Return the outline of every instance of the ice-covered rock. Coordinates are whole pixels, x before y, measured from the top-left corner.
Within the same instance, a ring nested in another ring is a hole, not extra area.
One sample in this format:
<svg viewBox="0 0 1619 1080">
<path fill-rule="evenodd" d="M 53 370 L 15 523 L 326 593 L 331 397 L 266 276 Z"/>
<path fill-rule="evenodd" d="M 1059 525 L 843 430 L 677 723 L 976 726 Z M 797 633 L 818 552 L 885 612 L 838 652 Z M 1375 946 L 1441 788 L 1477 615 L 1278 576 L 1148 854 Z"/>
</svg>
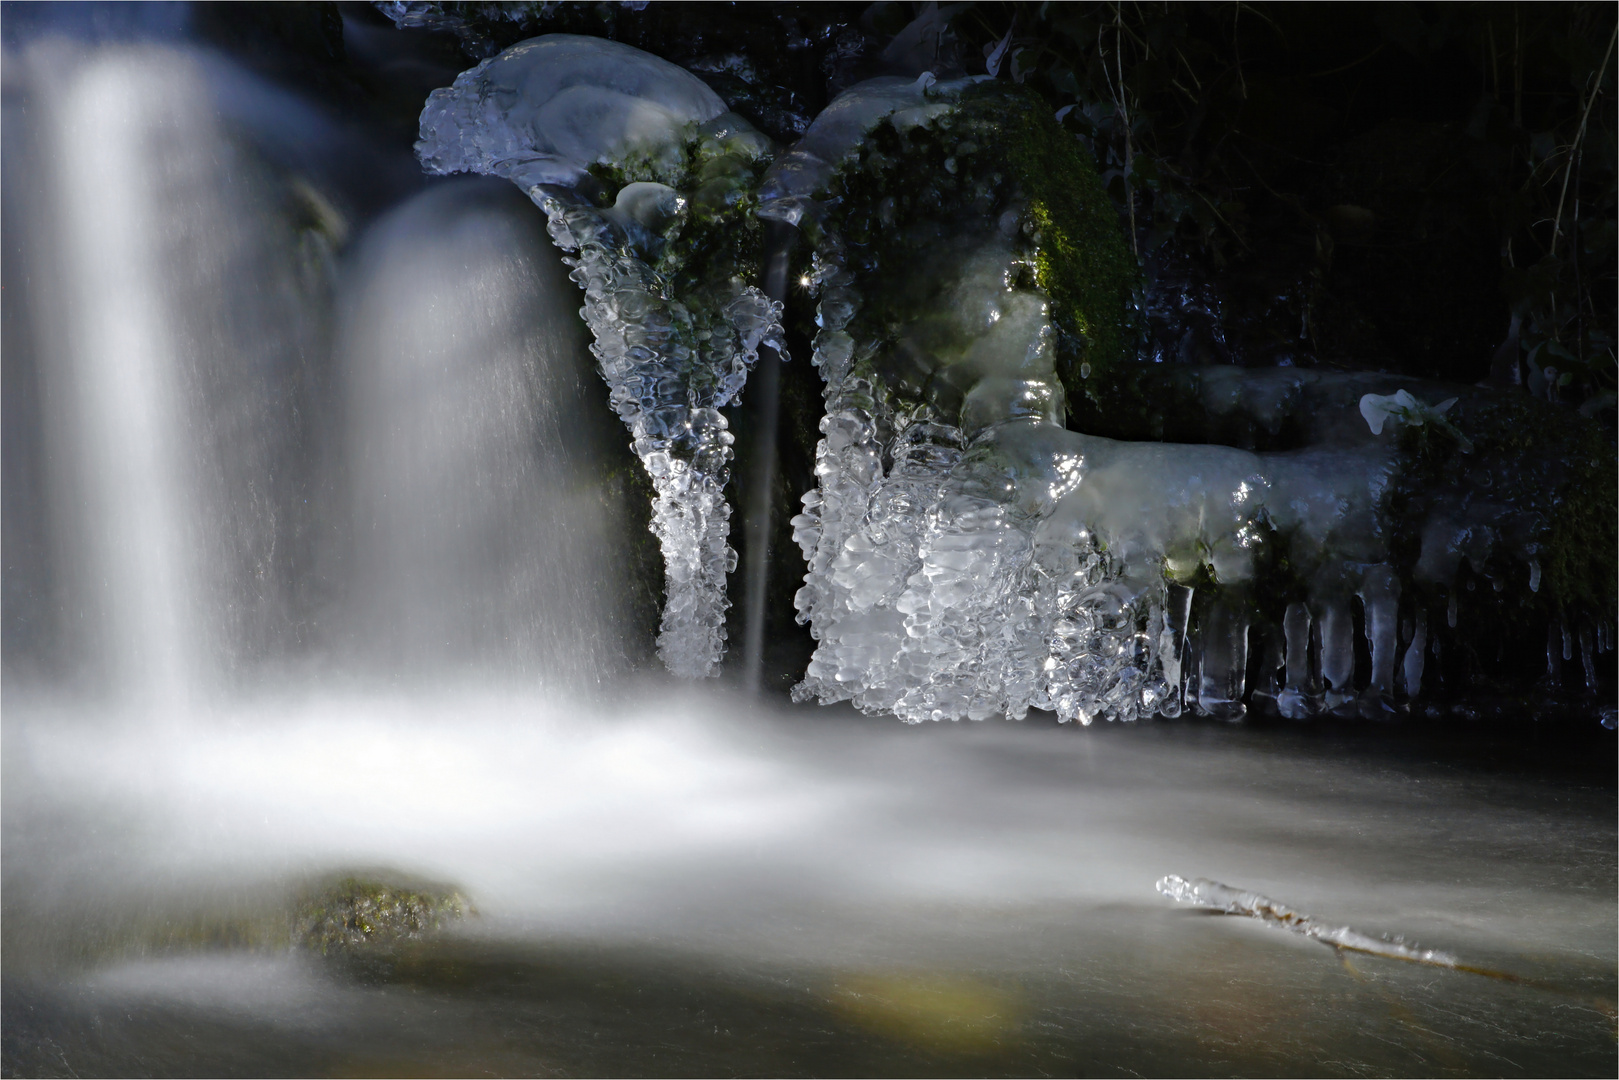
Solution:
<svg viewBox="0 0 1619 1080">
<path fill-rule="evenodd" d="M 919 720 L 1022 716 L 1029 707 L 1052 708 L 1061 719 L 1130 718 L 1189 707 L 1214 716 L 1243 716 L 1255 642 L 1262 690 L 1289 716 L 1333 709 L 1377 716 L 1420 689 L 1429 637 L 1420 580 L 1451 582 L 1456 558 L 1483 567 L 1494 546 L 1532 554 L 1528 529 L 1523 493 L 1497 506 L 1420 475 L 1403 432 L 1441 455 L 1472 454 L 1471 443 L 1444 413 L 1381 377 L 1202 369 L 1197 410 L 1279 435 L 1292 424 L 1319 429 L 1320 437 L 1261 451 L 1219 445 L 1115 440 L 1066 428 L 1069 397 L 1090 395 L 1129 368 L 1128 297 L 1109 284 L 1108 222 L 1084 215 L 1086 163 L 1039 175 L 1015 142 L 1040 107 L 1002 84 L 952 88 L 946 97 L 890 83 L 849 92 L 867 113 L 821 142 L 839 149 L 808 211 L 817 245 L 808 281 L 820 298 L 814 360 L 826 382 L 827 411 L 817 463 L 818 486 L 793 524 L 810 568 L 797 602 L 819 645 L 796 695 Z M 1458 531 L 1422 540 L 1430 572 L 1397 543 L 1415 520 Z M 1400 423 L 1375 433 L 1359 404 Z M 1370 671 L 1356 672 L 1356 633 L 1365 634 Z"/>
<path fill-rule="evenodd" d="M 859 150 L 867 134 L 885 119 L 901 130 L 925 124 L 946 114 L 961 91 L 983 77 L 939 81 L 929 72 L 915 78 L 884 76 L 867 80 L 849 88 L 819 113 L 801 140 L 771 166 L 761 188 L 762 214 L 798 226 L 806 212 L 818 209 L 814 196 L 827 187 L 838 167 Z"/>
<path fill-rule="evenodd" d="M 418 155 L 429 173 L 476 172 L 506 177 L 524 190 L 548 215 L 550 233 L 585 293 L 584 317 L 594 335 L 593 354 L 655 490 L 652 528 L 664 550 L 666 599 L 658 650 L 669 670 L 690 678 L 716 674 L 724 649 L 725 578 L 737 561 L 728 541 L 730 510 L 724 497 L 733 441 L 721 409 L 736 402 L 761 344 L 779 341 L 780 306 L 757 289 L 759 225 L 753 214 L 753 193 L 773 147 L 690 72 L 627 45 L 558 33 L 523 41 L 459 76 L 452 87 L 433 92 L 422 114 Z"/>
<path fill-rule="evenodd" d="M 523 41 L 461 74 L 450 87 L 434 91 L 423 110 L 417 152 L 426 170 L 438 174 L 469 172 L 507 177 L 526 191 L 543 184 L 574 188 L 587 179 L 591 165 L 606 164 L 652 173 L 652 179 L 671 180 L 682 170 L 684 150 L 695 126 L 727 112 L 725 103 L 697 77 L 673 64 L 635 48 L 609 40 L 554 33 Z"/>
</svg>

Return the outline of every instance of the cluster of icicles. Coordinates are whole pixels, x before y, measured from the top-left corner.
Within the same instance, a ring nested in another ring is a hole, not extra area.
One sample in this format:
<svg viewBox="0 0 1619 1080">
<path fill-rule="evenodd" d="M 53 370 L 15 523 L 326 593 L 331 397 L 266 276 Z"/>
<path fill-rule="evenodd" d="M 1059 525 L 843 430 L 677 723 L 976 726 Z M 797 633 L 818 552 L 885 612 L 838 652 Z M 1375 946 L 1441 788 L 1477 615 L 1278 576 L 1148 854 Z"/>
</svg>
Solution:
<svg viewBox="0 0 1619 1080">
<path fill-rule="evenodd" d="M 1265 637 L 1260 688 L 1285 716 L 1388 708 L 1397 691 L 1418 696 L 1429 630 L 1420 610 L 1401 619 L 1399 579 L 1389 564 L 1377 507 L 1393 465 L 1393 443 L 1371 431 L 1351 442 L 1265 455 L 1219 446 L 1119 442 L 1066 431 L 1064 389 L 1055 372 L 1049 298 L 1014 272 L 1032 257 L 1025 208 L 1012 204 L 950 238 L 905 273 L 938 275 L 945 309 L 918 314 L 951 321 L 965 350 L 934 365 L 961 364 L 957 405 L 901 399 L 882 384 L 881 342 L 856 336 L 860 312 L 885 275 L 858 280 L 818 198 L 879 123 L 935 134 L 969 80 L 945 84 L 876 78 L 841 94 L 759 184 L 760 215 L 798 225 L 812 217 L 815 249 L 804 283 L 819 295 L 813 360 L 826 384 L 817 481 L 793 527 L 810 568 L 796 606 L 819 644 L 795 698 L 842 701 L 909 721 L 1023 716 L 1031 706 L 1084 722 L 1195 711 L 1240 717 L 1247 686 L 1255 550 L 1265 529 L 1290 535 L 1293 570 L 1310 583 L 1310 600 L 1288 606 L 1281 633 Z M 741 279 L 713 283 L 701 299 L 677 294 L 651 254 L 688 197 L 664 183 L 738 133 L 757 160 L 770 148 L 689 72 L 618 43 L 553 34 L 525 42 L 476 67 L 428 101 L 418 151 L 429 172 L 486 172 L 510 178 L 547 210 L 552 238 L 569 255 L 602 372 L 656 489 L 655 523 L 669 575 L 659 652 L 676 675 L 714 675 L 724 650 L 725 575 L 734 568 L 724 496 L 731 441 L 720 407 L 735 402 L 761 343 L 780 345 L 779 307 Z M 1372 667 L 1366 691 L 1355 691 L 1354 600 L 1361 602 Z M 1192 580 L 1202 566 L 1224 587 L 1192 628 Z M 631 178 L 607 209 L 590 166 L 604 162 Z"/>
<path fill-rule="evenodd" d="M 655 491 L 652 528 L 664 554 L 666 594 L 658 651 L 669 670 L 686 678 L 717 675 L 725 644 L 726 575 L 736 568 L 736 554 L 728 543 L 730 509 L 724 497 L 733 439 L 721 409 L 736 402 L 761 344 L 781 345 L 780 306 L 741 280 L 704 281 L 701 292 L 682 292 L 654 265 L 666 231 L 686 212 L 689 196 L 662 182 L 680 177 L 690 142 L 710 163 L 762 153 L 769 143 L 733 114 L 709 88 L 685 70 L 630 47 L 598 39 L 553 34 L 521 43 L 461 75 L 452 87 L 433 92 L 422 116 L 418 154 L 430 173 L 474 172 L 502 176 L 521 186 L 547 213 L 549 231 L 586 295 L 582 314 L 594 336 L 592 351 Z M 625 184 L 605 209 L 586 196 L 599 185 L 588 167 L 610 162 L 629 174 L 650 177 Z"/>
</svg>

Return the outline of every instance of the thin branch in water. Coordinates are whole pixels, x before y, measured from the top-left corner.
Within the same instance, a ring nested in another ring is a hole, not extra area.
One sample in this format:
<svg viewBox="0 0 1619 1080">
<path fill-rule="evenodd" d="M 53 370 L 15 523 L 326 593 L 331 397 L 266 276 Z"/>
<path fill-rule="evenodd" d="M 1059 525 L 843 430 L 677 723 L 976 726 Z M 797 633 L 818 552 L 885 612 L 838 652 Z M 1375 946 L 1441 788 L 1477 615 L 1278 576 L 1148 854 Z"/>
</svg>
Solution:
<svg viewBox="0 0 1619 1080">
<path fill-rule="evenodd" d="M 1583 994 L 1572 994 L 1565 988 L 1543 980 L 1464 963 L 1448 953 L 1420 947 L 1401 938 L 1372 937 L 1349 928 L 1330 926 L 1261 894 L 1242 890 L 1205 878 L 1189 880 L 1169 874 L 1156 883 L 1157 892 L 1175 901 L 1225 913 L 1256 918 L 1271 926 L 1291 931 L 1334 948 L 1342 958 L 1344 952 L 1354 952 L 1472 974 L 1586 999 Z M 1610 1019 L 1614 1014 L 1613 1005 L 1604 1000 L 1595 1003 Z"/>
<path fill-rule="evenodd" d="M 1258 919 L 1336 948 L 1456 970 L 1462 966 L 1454 956 L 1437 950 L 1425 949 L 1398 938 L 1375 938 L 1346 927 L 1330 927 L 1311 916 L 1294 910 L 1264 895 L 1242 890 L 1205 878 L 1189 880 L 1170 874 L 1156 882 L 1156 891 L 1176 901 Z"/>
</svg>

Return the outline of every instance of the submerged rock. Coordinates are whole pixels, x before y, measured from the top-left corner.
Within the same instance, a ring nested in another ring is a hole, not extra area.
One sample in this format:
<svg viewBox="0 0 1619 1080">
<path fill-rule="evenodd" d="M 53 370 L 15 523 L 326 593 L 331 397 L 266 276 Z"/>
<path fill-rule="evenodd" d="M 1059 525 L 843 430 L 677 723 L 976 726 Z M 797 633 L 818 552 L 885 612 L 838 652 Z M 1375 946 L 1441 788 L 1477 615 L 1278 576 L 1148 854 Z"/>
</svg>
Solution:
<svg viewBox="0 0 1619 1080">
<path fill-rule="evenodd" d="M 424 940 L 465 919 L 475 909 L 457 889 L 446 885 L 417 882 L 406 884 L 390 878 L 345 875 L 302 899 L 293 916 L 292 941 L 299 947 L 323 955 L 344 954 L 366 949 L 395 947 L 406 943 Z"/>
</svg>

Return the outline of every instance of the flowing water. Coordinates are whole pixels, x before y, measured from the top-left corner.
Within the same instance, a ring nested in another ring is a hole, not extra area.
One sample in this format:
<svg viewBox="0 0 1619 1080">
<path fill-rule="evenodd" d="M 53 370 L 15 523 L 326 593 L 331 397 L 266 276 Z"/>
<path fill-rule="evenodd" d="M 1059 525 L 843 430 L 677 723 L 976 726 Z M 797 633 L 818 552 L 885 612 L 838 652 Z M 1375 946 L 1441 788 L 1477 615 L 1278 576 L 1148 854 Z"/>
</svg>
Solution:
<svg viewBox="0 0 1619 1080">
<path fill-rule="evenodd" d="M 615 472 L 628 457 L 586 350 L 578 296 L 545 238 L 545 215 L 504 185 L 445 180 L 369 213 L 308 165 L 342 141 L 329 122 L 293 154 L 284 133 L 309 107 L 210 54 L 169 45 L 91 46 L 44 40 L 5 53 L 5 307 L 4 1068 L 6 1075 L 263 1074 L 1221 1074 L 1612 1075 L 1615 1068 L 1615 833 L 1610 770 L 1528 767 L 1526 741 L 1241 729 L 1187 722 L 1080 728 L 1041 721 L 916 727 L 682 684 L 638 666 L 637 548 Z M 405 951 L 343 959 L 265 942 L 307 883 L 346 872 L 451 883 L 474 903 L 473 917 Z M 1492 975 L 1350 956 L 1249 920 L 1176 907 L 1153 890 L 1165 874 L 1214 878 L 1367 934 L 1403 934 Z M 1612 755 L 1612 742 L 1592 737 L 1571 751 Z"/>
</svg>

